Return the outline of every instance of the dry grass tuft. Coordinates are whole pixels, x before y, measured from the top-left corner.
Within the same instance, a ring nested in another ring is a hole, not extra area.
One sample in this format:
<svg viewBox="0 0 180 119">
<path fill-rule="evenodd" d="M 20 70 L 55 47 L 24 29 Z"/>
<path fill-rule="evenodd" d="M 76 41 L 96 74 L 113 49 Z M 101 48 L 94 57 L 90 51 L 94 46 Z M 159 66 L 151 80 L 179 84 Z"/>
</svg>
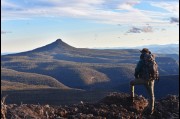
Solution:
<svg viewBox="0 0 180 119">
<path fill-rule="evenodd" d="M 2 96 L 1 103 L 1 119 L 6 119 L 7 108 L 7 104 L 6 106 L 5 101 L 7 97 L 7 95 L 3 97 Z"/>
</svg>

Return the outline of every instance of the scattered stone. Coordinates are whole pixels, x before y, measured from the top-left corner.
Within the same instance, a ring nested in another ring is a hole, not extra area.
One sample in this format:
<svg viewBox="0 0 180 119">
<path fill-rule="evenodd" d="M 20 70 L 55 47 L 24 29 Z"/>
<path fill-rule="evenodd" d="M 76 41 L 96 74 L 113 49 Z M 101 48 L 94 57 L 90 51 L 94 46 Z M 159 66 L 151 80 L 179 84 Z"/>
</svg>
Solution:
<svg viewBox="0 0 180 119">
<path fill-rule="evenodd" d="M 148 105 L 148 101 L 142 96 L 136 96 L 134 102 L 132 103 L 130 99 L 130 95 L 125 93 L 111 93 L 111 94 L 107 96 L 98 102 L 96 103 L 87 103 L 85 102 L 68 106 L 58 106 L 44 105 L 23 104 L 19 105 L 13 104 L 6 105 L 5 103 L 1 104 L 2 110 L 1 108 L 1 119 L 12 119 L 10 118 L 17 119 L 23 118 L 48 119 L 101 119 L 152 119 L 165 119 L 169 118 L 178 119 L 179 117 L 179 96 L 173 95 L 169 95 L 166 97 L 155 102 L 155 109 L 154 114 L 150 115 L 145 113 L 142 113 L 147 106 Z M 5 115 L 4 118 L 2 115 Z"/>
</svg>

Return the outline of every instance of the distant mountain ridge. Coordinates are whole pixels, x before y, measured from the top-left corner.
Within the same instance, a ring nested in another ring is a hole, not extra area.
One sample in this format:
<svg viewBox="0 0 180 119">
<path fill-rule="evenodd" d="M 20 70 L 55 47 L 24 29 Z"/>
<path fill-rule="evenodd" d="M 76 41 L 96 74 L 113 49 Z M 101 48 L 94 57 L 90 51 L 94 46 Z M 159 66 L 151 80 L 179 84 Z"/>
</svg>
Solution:
<svg viewBox="0 0 180 119">
<path fill-rule="evenodd" d="M 144 47 L 148 47 L 151 51 L 157 54 L 179 54 L 179 44 L 169 44 L 165 45 L 150 45 L 138 47 L 140 48 Z"/>
<path fill-rule="evenodd" d="M 138 49 L 147 48 L 154 53 L 159 54 L 179 54 L 179 44 L 173 44 L 159 45 L 155 44 L 153 45 L 146 45 L 134 47 L 106 47 L 102 48 L 104 47 L 100 48 L 93 48 L 96 49 Z"/>
<path fill-rule="evenodd" d="M 15 54 L 19 52 L 1 52 L 1 57 L 2 55 Z"/>
<path fill-rule="evenodd" d="M 101 47 L 92 48 L 92 50 L 95 49 L 102 49 L 100 50 L 113 49 L 111 50 L 116 49 L 116 50 L 119 49 L 134 49 L 139 50 L 143 48 L 149 48 L 149 51 L 150 49 L 153 53 L 160 54 L 179 54 L 179 44 L 173 44 L 159 45 L 156 44 L 152 45 L 147 45 L 132 47 L 103 47 L 99 48 Z M 57 39 L 56 41 L 47 45 L 37 48 L 33 50 L 27 52 L 34 52 L 48 51 L 58 49 L 66 50 L 70 50 L 79 49 L 77 48 L 76 48 L 62 41 L 62 39 Z M 13 54 L 17 54 L 19 52 L 3 52 L 5 53 L 1 53 L 1 55 Z M 87 49 L 85 48 L 78 48 L 81 49 Z M 26 52 L 28 51 L 24 51 Z M 23 51 L 22 53 L 24 53 Z"/>
</svg>

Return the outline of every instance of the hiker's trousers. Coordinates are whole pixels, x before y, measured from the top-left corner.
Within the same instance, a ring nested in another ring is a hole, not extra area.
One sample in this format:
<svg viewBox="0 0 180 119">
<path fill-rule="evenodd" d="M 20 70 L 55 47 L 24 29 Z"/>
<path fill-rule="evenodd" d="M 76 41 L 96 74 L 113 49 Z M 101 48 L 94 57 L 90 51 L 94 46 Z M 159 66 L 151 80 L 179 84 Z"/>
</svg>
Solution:
<svg viewBox="0 0 180 119">
<path fill-rule="evenodd" d="M 137 85 L 144 85 L 146 87 L 148 94 L 150 98 L 149 106 L 151 107 L 151 110 L 154 110 L 154 104 L 155 100 L 154 93 L 154 80 L 145 80 L 140 78 L 136 78 L 130 82 L 131 96 L 134 97 L 134 86 Z"/>
</svg>

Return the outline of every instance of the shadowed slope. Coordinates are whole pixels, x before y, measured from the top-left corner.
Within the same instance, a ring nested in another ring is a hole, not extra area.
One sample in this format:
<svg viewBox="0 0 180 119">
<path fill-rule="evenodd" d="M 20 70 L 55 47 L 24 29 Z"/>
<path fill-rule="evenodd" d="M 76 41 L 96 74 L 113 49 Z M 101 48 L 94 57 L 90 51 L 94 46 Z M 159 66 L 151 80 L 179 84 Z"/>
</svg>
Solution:
<svg viewBox="0 0 180 119">
<path fill-rule="evenodd" d="M 13 70 L 9 69 L 1 68 L 1 77 L 2 85 L 1 83 L 2 88 L 6 89 L 8 87 L 9 89 L 13 88 L 11 89 L 16 89 L 16 85 L 18 90 L 18 87 L 24 88 L 21 86 L 25 86 L 24 89 L 29 88 L 31 87 L 29 86 L 31 86 L 38 88 L 47 88 L 47 87 L 51 88 L 68 89 L 70 88 L 68 87 L 63 84 L 59 82 L 55 79 L 49 76 L 33 73 L 20 72 Z"/>
</svg>

